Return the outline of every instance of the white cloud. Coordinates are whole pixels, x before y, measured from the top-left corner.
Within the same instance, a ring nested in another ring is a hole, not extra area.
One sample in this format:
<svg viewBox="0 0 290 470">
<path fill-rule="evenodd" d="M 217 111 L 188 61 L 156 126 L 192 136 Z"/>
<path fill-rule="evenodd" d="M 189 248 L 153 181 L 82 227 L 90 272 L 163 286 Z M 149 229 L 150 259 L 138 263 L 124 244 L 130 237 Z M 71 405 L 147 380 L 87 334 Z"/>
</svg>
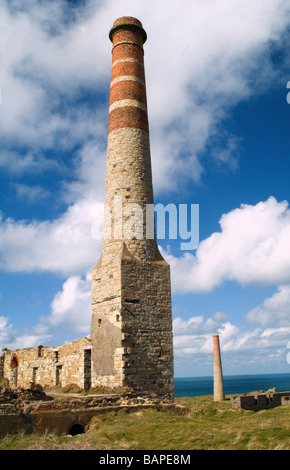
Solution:
<svg viewBox="0 0 290 470">
<path fill-rule="evenodd" d="M 5 1 L 1 5 L 0 9 L 2 28 L 5 32 L 0 48 L 2 66 L 0 79 L 1 83 L 2 97 L 0 112 L 0 134 L 5 143 L 15 143 L 45 147 L 62 144 L 68 145 L 85 138 L 90 134 L 96 133 L 103 120 L 96 124 L 96 112 L 89 111 L 89 107 L 79 105 L 76 109 L 71 100 L 82 87 L 92 88 L 95 82 L 95 94 L 103 88 L 102 78 L 109 70 L 109 60 L 104 62 L 107 50 L 103 45 L 108 36 L 102 32 L 104 28 L 100 22 L 101 18 L 97 16 L 69 23 L 62 13 L 63 1 L 45 2 L 29 2 L 28 8 L 15 5 L 9 9 L 9 3 Z"/>
<path fill-rule="evenodd" d="M 196 316 L 191 318 L 187 320 L 183 320 L 182 318 L 178 317 L 173 320 L 174 334 L 177 335 L 188 334 L 192 334 L 196 333 L 201 334 L 214 333 L 220 324 L 228 318 L 228 315 L 222 312 L 216 312 L 212 317 L 205 320 L 203 315 Z"/>
<path fill-rule="evenodd" d="M 48 197 L 50 193 L 39 185 L 35 186 L 31 186 L 24 184 L 17 183 L 15 186 L 16 193 L 19 198 L 20 199 L 26 201 L 30 203 L 48 198 Z"/>
<path fill-rule="evenodd" d="M 261 202 L 254 206 L 244 205 L 222 216 L 220 220 L 221 230 L 201 242 L 194 254 L 187 252 L 179 258 L 165 252 L 164 256 L 171 265 L 173 292 L 209 292 L 227 280 L 232 280 L 242 284 L 264 284 L 273 285 L 286 284 L 290 279 L 290 256 L 288 248 L 288 242 L 290 235 L 290 213 L 287 202 L 279 202 L 271 196 L 267 201 Z M 62 216 L 52 221 L 17 221 L 8 218 L 0 221 L 0 263 L 3 270 L 16 272 L 48 271 L 67 275 L 81 275 L 93 267 L 100 254 L 102 240 L 93 239 L 91 228 L 96 221 L 103 222 L 103 205 L 90 200 L 80 200 L 70 206 Z M 281 310 L 281 319 L 286 318 L 289 301 L 289 287 L 282 287 L 279 295 L 255 312 L 256 318 L 277 307 Z M 254 313 L 249 313 L 249 318 L 253 317 Z M 286 308 L 281 309 L 282 303 Z"/>
<path fill-rule="evenodd" d="M 227 280 L 232 280 L 244 285 L 254 284 L 277 285 L 290 282 L 290 253 L 289 249 L 290 229 L 290 212 L 287 201 L 278 202 L 273 196 L 266 201 L 254 205 L 242 204 L 241 207 L 223 215 L 220 220 L 221 231 L 214 233 L 199 244 L 195 254 L 187 252 L 179 258 L 165 252 L 164 256 L 172 267 L 173 289 L 176 292 L 187 292 L 210 291 Z"/>
<path fill-rule="evenodd" d="M 91 311 L 91 273 L 89 272 L 84 276 L 71 276 L 63 283 L 62 290 L 57 292 L 51 304 L 51 311 L 49 315 L 45 316 L 40 316 L 38 323 L 32 328 L 16 329 L 9 322 L 8 317 L 0 316 L 0 347 L 6 347 L 13 349 L 29 347 L 33 347 L 40 344 L 45 344 L 57 335 L 61 334 L 72 335 L 86 335 L 90 333 Z"/>
<path fill-rule="evenodd" d="M 261 370 L 273 370 L 273 368 L 285 367 L 286 363 L 287 344 L 289 340 L 290 331 L 290 327 L 265 329 L 259 328 L 252 330 L 245 330 L 232 323 L 230 320 L 225 321 L 224 317 L 220 315 L 220 322 L 216 316 L 206 319 L 201 316 L 197 316 L 184 321 L 180 318 L 176 318 L 173 322 L 175 366 L 178 375 L 188 375 L 189 371 L 192 376 L 197 374 L 205 375 L 212 372 L 213 362 L 213 335 L 218 333 L 220 340 L 222 363 L 227 373 L 243 373 L 249 373 L 249 367 L 253 367 L 253 372 L 257 373 L 257 364 L 260 365 Z M 208 328 L 209 321 L 212 321 L 212 328 Z M 191 325 L 195 325 L 193 329 Z"/>
<path fill-rule="evenodd" d="M 62 198 L 72 204 L 73 202 L 83 198 L 102 202 L 104 198 L 105 188 L 106 159 L 105 150 L 94 141 L 86 144 L 76 153 L 74 164 L 74 172 L 75 180 L 68 183 L 64 182 L 62 190 Z"/>
<path fill-rule="evenodd" d="M 197 2 L 183 1 L 181 6 L 179 1 L 140 1 L 126 0 L 126 11 L 140 19 L 148 33 L 148 40 L 145 46 L 145 60 L 155 191 L 177 189 L 180 180 L 191 179 L 197 181 L 203 176 L 203 165 L 200 154 L 212 137 L 220 136 L 220 151 L 213 153 L 211 157 L 235 169 L 237 163 L 237 137 L 216 132 L 220 123 L 227 114 L 229 107 L 254 93 L 258 93 L 282 72 L 282 68 L 276 69 L 269 58 L 268 48 L 271 41 L 279 42 L 287 28 L 289 5 L 285 0 L 238 0 L 230 3 L 223 0 Z M 108 32 L 114 20 L 124 14 L 124 1 L 117 2 L 110 0 L 105 2 L 87 1 L 85 5 L 73 8 L 61 0 L 38 2 L 33 0 L 26 2 L 2 2 L 0 9 L 3 37 L 0 45 L 2 102 L 0 110 L 0 137 L 7 147 L 17 144 L 46 148 L 72 148 L 74 144 L 86 145 L 89 139 L 106 140 L 108 104 L 104 97 L 109 92 L 111 43 L 108 38 Z M 92 100 L 84 101 L 80 99 L 84 90 L 99 99 L 92 107 Z"/>
<path fill-rule="evenodd" d="M 101 240 L 94 239 L 91 233 L 92 224 L 97 220 L 103 220 L 103 205 L 90 200 L 81 200 L 70 206 L 63 215 L 52 221 L 16 221 L 10 218 L 0 220 L 0 266 L 2 270 L 13 272 L 42 272 L 46 271 L 66 275 L 83 273 L 92 268 L 97 261 L 101 250 Z"/>
<path fill-rule="evenodd" d="M 0 345 L 7 343 L 11 343 L 10 342 L 13 337 L 13 334 L 12 325 L 8 324 L 9 319 L 8 317 L 0 316 Z"/>
<path fill-rule="evenodd" d="M 179 317 L 173 320 L 174 343 L 176 355 L 181 356 L 184 354 L 188 355 L 203 354 L 212 354 L 213 348 L 213 334 L 219 334 L 220 338 L 221 349 L 224 351 L 235 351 L 244 349 L 248 340 L 253 334 L 256 336 L 258 330 L 254 333 L 243 333 L 233 324 L 229 321 L 224 321 L 229 316 L 218 311 L 216 314 L 206 320 L 201 316 L 192 317 L 186 321 L 184 321 Z"/>
<path fill-rule="evenodd" d="M 258 324 L 264 327 L 275 324 L 274 325 L 288 328 L 288 329 L 290 333 L 290 329 L 288 327 L 289 323 L 290 315 L 290 285 L 282 285 L 284 286 L 279 286 L 277 292 L 274 293 L 272 297 L 266 298 L 264 302 L 260 305 L 252 309 L 248 312 L 247 317 L 250 322 Z M 269 335 L 272 330 L 267 330 Z M 266 331 L 264 335 L 266 337 Z M 280 330 L 283 331 L 283 328 Z"/>
<path fill-rule="evenodd" d="M 35 334 L 30 334 L 24 330 L 25 331 L 12 330 L 13 337 L 12 335 L 8 340 L 4 340 L 0 346 L 5 347 L 12 350 L 21 349 L 32 347 L 42 344 L 44 344 L 51 339 L 51 335 L 47 335 L 43 334 L 39 335 Z"/>
<path fill-rule="evenodd" d="M 211 137 L 218 133 L 221 137 L 222 146 L 227 147 L 227 152 L 219 152 L 211 156 L 236 168 L 236 136 L 226 135 L 217 126 L 227 114 L 229 107 L 250 96 L 261 92 L 266 83 L 271 82 L 277 73 L 270 62 L 267 50 L 270 41 L 278 39 L 288 20 L 283 16 L 290 9 L 286 2 L 258 2 L 243 1 L 227 2 L 223 1 L 185 2 L 171 2 L 161 1 L 154 8 L 160 8 L 160 13 L 152 16 L 149 8 L 142 11 L 145 28 L 148 24 L 148 42 L 146 46 L 146 61 L 149 113 L 151 128 L 154 177 L 158 188 L 169 190 L 177 187 L 181 178 L 199 180 L 202 175 L 199 153 Z M 253 75 L 260 77 L 256 82 L 252 80 Z M 262 60 L 264 74 L 260 73 Z"/>
<path fill-rule="evenodd" d="M 57 328 L 61 328 L 65 331 L 71 331 L 87 335 L 90 330 L 91 310 L 91 274 L 87 273 L 85 277 L 77 276 L 71 276 L 63 284 L 62 290 L 57 293 L 54 298 L 51 305 L 51 314 L 46 317 L 41 317 L 39 323 L 35 328 L 36 331 L 41 332 L 50 332 Z"/>
<path fill-rule="evenodd" d="M 27 330 L 20 331 L 15 329 L 13 325 L 9 323 L 9 317 L 0 316 L 0 349 L 5 347 L 13 350 L 15 349 L 35 346 L 40 343 L 49 339 L 50 339 L 50 335 L 40 335 L 36 334 L 32 331 L 25 331 Z"/>
<path fill-rule="evenodd" d="M 29 174 L 37 174 L 42 172 L 51 171 L 60 171 L 60 165 L 56 160 L 52 159 L 46 158 L 39 152 L 35 152 L 29 151 L 26 153 L 21 153 L 14 151 L 2 150 L 0 157 L 0 168 L 4 170 L 17 177 Z"/>
</svg>

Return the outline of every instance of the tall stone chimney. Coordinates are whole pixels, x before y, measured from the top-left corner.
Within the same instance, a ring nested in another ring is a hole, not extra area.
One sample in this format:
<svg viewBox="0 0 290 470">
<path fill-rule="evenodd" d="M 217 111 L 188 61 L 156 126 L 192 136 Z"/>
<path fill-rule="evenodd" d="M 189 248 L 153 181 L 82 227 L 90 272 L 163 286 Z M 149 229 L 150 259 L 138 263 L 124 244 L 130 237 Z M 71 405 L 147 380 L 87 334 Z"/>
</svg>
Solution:
<svg viewBox="0 0 290 470">
<path fill-rule="evenodd" d="M 213 346 L 214 368 L 214 401 L 222 401 L 225 399 L 224 388 L 222 368 L 220 348 L 219 337 L 219 335 L 214 335 L 213 338 Z"/>
<path fill-rule="evenodd" d="M 140 21 L 131 17 L 123 17 L 116 20 L 108 36 L 113 43 L 108 135 L 103 248 L 100 260 L 92 272 L 92 319 L 91 330 L 93 366 L 96 383 L 108 386 L 128 386 L 141 393 L 154 393 L 160 396 L 174 397 L 170 267 L 160 254 L 156 241 L 154 218 L 150 217 L 154 203 L 152 182 L 149 131 L 143 54 L 143 45 L 148 37 Z"/>
</svg>

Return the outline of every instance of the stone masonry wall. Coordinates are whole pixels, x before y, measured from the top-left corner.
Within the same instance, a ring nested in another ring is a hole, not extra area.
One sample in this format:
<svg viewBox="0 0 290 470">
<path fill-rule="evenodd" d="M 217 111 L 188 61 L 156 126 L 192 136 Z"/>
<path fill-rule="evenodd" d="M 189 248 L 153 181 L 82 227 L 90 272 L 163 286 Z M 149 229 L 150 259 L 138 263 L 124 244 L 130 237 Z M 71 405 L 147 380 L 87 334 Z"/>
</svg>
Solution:
<svg viewBox="0 0 290 470">
<path fill-rule="evenodd" d="M 116 261 L 111 264 L 109 269 L 100 262 L 92 273 L 92 308 L 93 312 L 91 334 L 92 342 L 94 346 L 92 352 L 94 372 L 96 383 L 100 385 L 113 386 L 117 385 L 132 388 L 136 391 L 171 397 L 174 393 L 173 376 L 173 351 L 171 305 L 170 268 L 166 261 L 152 262 L 141 262 L 131 255 L 124 244 Z"/>
<path fill-rule="evenodd" d="M 111 386 L 123 386 L 122 359 L 122 348 L 121 343 L 122 337 L 121 324 L 122 320 L 121 315 L 121 281 L 120 258 L 110 264 L 110 269 L 105 265 L 102 264 L 102 258 L 92 272 L 92 311 L 91 338 L 93 346 L 92 353 L 93 369 L 97 385 Z"/>
<path fill-rule="evenodd" d="M 154 261 L 156 256 L 157 248 L 156 240 L 147 238 L 146 233 L 146 204 L 153 204 L 153 196 L 149 139 L 148 134 L 139 129 L 125 128 L 110 133 L 108 140 L 107 163 L 106 191 L 105 204 L 111 211 L 111 216 L 105 220 L 105 230 L 110 229 L 110 237 L 103 239 L 102 263 L 108 263 L 116 256 L 122 246 L 121 242 L 125 239 L 127 247 L 131 254 L 141 260 Z M 131 232 L 129 224 L 133 217 L 136 222 L 141 224 L 140 233 L 142 238 L 136 238 L 137 227 L 133 226 Z M 133 204 L 137 204 L 142 211 L 141 215 L 135 214 Z M 116 207 L 116 197 L 120 198 L 121 205 Z"/>
<path fill-rule="evenodd" d="M 253 411 L 257 411 L 274 408 L 278 406 L 285 405 L 289 406 L 290 402 L 290 391 L 280 392 L 268 392 L 262 393 L 254 393 L 251 395 L 240 395 L 231 397 L 231 405 L 232 409 L 237 410 L 243 409 Z"/>
<path fill-rule="evenodd" d="M 3 376 L 9 380 L 10 386 L 15 387 L 20 386 L 24 388 L 28 388 L 32 382 L 44 386 L 65 386 L 72 383 L 76 383 L 79 387 L 84 388 L 85 371 L 84 364 L 85 350 L 90 351 L 91 347 L 91 343 L 89 338 L 85 337 L 61 346 L 58 348 L 40 346 L 33 348 L 18 349 L 14 351 L 3 348 L 3 360 L 4 358 Z"/>
<path fill-rule="evenodd" d="M 173 356 L 171 306 L 170 271 L 170 267 L 166 262 L 154 263 L 145 263 L 122 259 L 122 323 L 124 355 L 124 385 L 140 391 L 146 391 L 171 398 L 174 394 L 173 373 Z"/>
</svg>

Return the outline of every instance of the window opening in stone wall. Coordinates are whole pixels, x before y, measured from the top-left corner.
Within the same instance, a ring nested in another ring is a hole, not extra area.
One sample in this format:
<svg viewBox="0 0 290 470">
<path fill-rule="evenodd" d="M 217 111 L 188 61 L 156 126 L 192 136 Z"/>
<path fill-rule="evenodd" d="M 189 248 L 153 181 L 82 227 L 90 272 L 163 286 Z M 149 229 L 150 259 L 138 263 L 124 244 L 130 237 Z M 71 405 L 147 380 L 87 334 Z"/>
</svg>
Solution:
<svg viewBox="0 0 290 470">
<path fill-rule="evenodd" d="M 0 380 L 4 378 L 4 354 L 0 356 Z"/>
<path fill-rule="evenodd" d="M 19 363 L 18 357 L 15 355 L 13 355 L 11 359 L 10 366 L 13 369 L 18 367 Z"/>
<path fill-rule="evenodd" d="M 18 357 L 15 355 L 13 355 L 11 359 L 10 365 L 11 369 L 11 383 L 12 387 L 17 387 L 18 374 L 18 370 L 19 362 Z"/>
<path fill-rule="evenodd" d="M 85 349 L 84 352 L 84 388 L 85 390 L 89 390 L 91 387 L 91 349 Z"/>
<path fill-rule="evenodd" d="M 116 320 L 118 323 L 120 319 L 120 315 L 118 313 L 116 316 Z"/>
<path fill-rule="evenodd" d="M 60 387 L 62 386 L 61 377 L 62 370 L 62 366 L 60 365 L 61 366 L 56 366 L 56 371 L 55 384 L 56 386 L 60 386 Z"/>
<path fill-rule="evenodd" d="M 36 384 L 36 375 L 38 368 L 39 367 L 33 367 L 32 372 L 32 383 L 35 384 Z"/>
<path fill-rule="evenodd" d="M 37 349 L 37 356 L 39 357 L 43 357 L 44 351 L 44 347 L 41 345 L 39 345 Z"/>
<path fill-rule="evenodd" d="M 101 324 L 101 319 L 99 317 L 98 321 L 98 325 L 100 328 Z"/>
<path fill-rule="evenodd" d="M 133 304 L 139 304 L 140 302 L 140 300 L 138 299 L 126 299 L 125 297 L 125 302 Z"/>
<path fill-rule="evenodd" d="M 54 358 L 55 362 L 58 362 L 59 358 L 59 352 L 58 351 L 54 351 Z"/>
</svg>

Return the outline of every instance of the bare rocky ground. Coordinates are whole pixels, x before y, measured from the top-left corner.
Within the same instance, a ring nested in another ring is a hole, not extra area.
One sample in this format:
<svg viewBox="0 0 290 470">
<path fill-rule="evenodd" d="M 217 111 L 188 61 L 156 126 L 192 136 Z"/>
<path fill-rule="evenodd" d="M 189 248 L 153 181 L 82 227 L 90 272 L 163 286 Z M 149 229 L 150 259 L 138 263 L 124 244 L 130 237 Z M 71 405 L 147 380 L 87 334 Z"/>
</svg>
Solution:
<svg viewBox="0 0 290 470">
<path fill-rule="evenodd" d="M 153 395 L 143 396 L 137 396 L 132 393 L 122 394 L 112 393 L 110 394 L 106 393 L 84 394 L 78 393 L 72 388 L 69 393 L 63 393 L 63 391 L 51 391 L 45 392 L 40 385 L 34 385 L 27 389 L 20 388 L 12 389 L 6 386 L 0 387 L 0 437 L 10 433 L 23 432 L 32 432 L 36 431 L 45 432 L 49 431 L 54 432 L 60 435 L 69 434 L 71 429 L 75 426 L 83 427 L 84 430 L 89 428 L 91 420 L 95 415 L 109 411 L 118 411 L 125 408 L 128 412 L 132 412 L 147 408 L 151 408 L 161 410 L 168 410 L 178 414 L 183 414 L 187 412 L 186 408 L 175 404 L 167 400 L 162 400 Z"/>
</svg>

